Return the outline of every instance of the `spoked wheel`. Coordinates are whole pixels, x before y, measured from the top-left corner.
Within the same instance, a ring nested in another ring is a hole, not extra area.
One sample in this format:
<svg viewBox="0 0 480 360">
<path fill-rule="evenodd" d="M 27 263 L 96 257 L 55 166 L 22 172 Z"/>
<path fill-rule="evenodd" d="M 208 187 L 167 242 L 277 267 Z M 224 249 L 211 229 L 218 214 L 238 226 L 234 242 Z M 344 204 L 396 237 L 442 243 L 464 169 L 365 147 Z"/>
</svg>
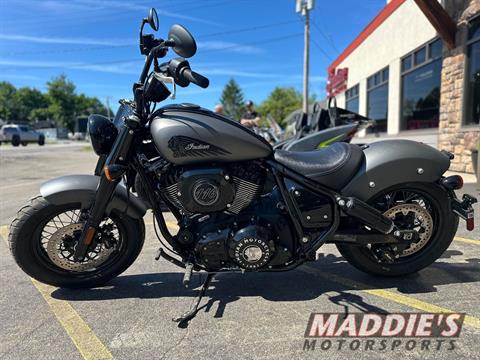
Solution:
<svg viewBox="0 0 480 360">
<path fill-rule="evenodd" d="M 354 266 L 365 272 L 378 275 L 394 276 L 403 275 L 415 272 L 429 265 L 441 256 L 451 243 L 456 232 L 458 224 L 458 217 L 450 210 L 448 197 L 447 193 L 436 184 L 410 184 L 400 187 L 392 188 L 372 198 L 369 203 L 394 221 L 395 225 L 402 230 L 412 230 L 416 232 L 418 238 L 394 257 L 393 262 L 382 261 L 375 255 L 377 250 L 383 246 L 382 250 L 389 251 L 392 245 L 379 245 L 359 246 L 338 244 L 337 247 L 344 258 Z"/>
<path fill-rule="evenodd" d="M 143 245 L 144 233 L 143 221 L 112 213 L 102 221 L 84 260 L 80 262 L 74 261 L 74 254 L 87 216 L 86 212 L 82 211 L 79 204 L 72 204 L 57 206 L 50 204 L 40 196 L 31 200 L 30 204 L 20 210 L 17 217 L 11 224 L 9 239 L 11 251 L 16 261 L 27 274 L 42 282 L 61 287 L 89 287 L 101 285 L 122 272 L 129 267 L 138 255 Z"/>
</svg>

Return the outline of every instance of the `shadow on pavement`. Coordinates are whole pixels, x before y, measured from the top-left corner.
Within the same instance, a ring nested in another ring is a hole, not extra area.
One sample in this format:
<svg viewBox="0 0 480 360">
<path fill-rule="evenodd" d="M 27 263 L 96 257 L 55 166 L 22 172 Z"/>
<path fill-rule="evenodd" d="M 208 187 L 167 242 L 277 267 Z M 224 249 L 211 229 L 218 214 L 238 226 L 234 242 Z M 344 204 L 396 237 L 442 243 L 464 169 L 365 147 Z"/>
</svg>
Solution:
<svg viewBox="0 0 480 360">
<path fill-rule="evenodd" d="M 208 302 L 200 308 L 210 312 L 217 303 L 214 317 L 222 317 L 227 305 L 244 297 L 261 297 L 270 301 L 305 301 L 315 299 L 326 293 L 329 301 L 344 308 L 346 314 L 350 310 L 368 312 L 385 312 L 389 311 L 367 303 L 360 295 L 351 293 L 347 291 L 385 288 L 396 289 L 400 292 L 409 294 L 435 292 L 437 286 L 441 285 L 476 282 L 480 281 L 480 259 L 469 259 L 461 263 L 447 263 L 440 260 L 421 272 L 400 278 L 386 278 L 370 276 L 358 271 L 349 265 L 340 257 L 329 254 L 309 264 L 309 271 L 305 272 L 301 269 L 278 273 L 223 273 L 216 276 L 206 295 Z M 127 298 L 158 299 L 165 297 L 193 297 L 197 295 L 197 291 L 186 289 L 182 286 L 183 272 L 169 272 L 119 276 L 104 287 L 79 290 L 57 289 L 52 293 L 52 297 L 71 301 L 96 301 Z M 359 283 L 354 287 L 328 279 L 329 272 Z M 450 259 L 463 254 L 459 251 L 449 249 L 441 259 Z M 200 286 L 205 275 L 197 275 L 192 281 L 194 290 Z"/>
</svg>

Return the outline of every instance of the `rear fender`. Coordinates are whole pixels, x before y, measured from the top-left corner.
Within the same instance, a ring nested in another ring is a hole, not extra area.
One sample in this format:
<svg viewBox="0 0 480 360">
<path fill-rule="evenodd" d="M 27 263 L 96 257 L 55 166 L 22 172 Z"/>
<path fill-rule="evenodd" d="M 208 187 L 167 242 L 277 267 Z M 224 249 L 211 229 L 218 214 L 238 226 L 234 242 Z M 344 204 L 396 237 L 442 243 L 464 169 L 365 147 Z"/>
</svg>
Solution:
<svg viewBox="0 0 480 360">
<path fill-rule="evenodd" d="M 342 190 L 342 195 L 355 197 L 361 200 L 366 201 L 376 195 L 391 187 L 404 183 L 420 182 L 427 183 L 437 182 L 448 169 L 450 165 L 450 161 L 449 156 L 425 144 L 413 141 L 405 140 L 386 140 L 373 143 L 364 148 L 365 160 L 361 168 L 355 176 Z"/>
<path fill-rule="evenodd" d="M 99 182 L 100 177 L 91 175 L 69 175 L 52 179 L 41 185 L 40 192 L 43 197 L 50 203 L 54 205 L 61 205 L 73 203 L 81 203 L 82 209 L 88 208 L 93 202 Z M 114 210 L 121 212 L 127 211 L 127 215 L 135 219 L 140 219 L 145 215 L 147 207 L 138 197 L 130 193 L 127 209 L 127 189 L 122 184 L 118 184 L 106 210 L 107 214 Z"/>
</svg>

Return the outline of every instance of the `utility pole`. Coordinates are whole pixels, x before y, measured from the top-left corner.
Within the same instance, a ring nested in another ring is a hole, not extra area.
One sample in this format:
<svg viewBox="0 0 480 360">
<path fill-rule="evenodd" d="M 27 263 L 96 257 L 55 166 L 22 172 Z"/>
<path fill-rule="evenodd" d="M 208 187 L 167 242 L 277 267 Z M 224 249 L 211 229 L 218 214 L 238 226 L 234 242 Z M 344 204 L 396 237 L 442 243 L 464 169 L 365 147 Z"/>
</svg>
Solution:
<svg viewBox="0 0 480 360">
<path fill-rule="evenodd" d="M 309 65 L 310 35 L 310 31 L 309 12 L 313 9 L 314 5 L 314 0 L 296 0 L 296 12 L 301 14 L 305 18 L 304 29 L 304 58 L 303 81 L 303 110 L 305 121 L 308 114 L 309 83 Z"/>
</svg>

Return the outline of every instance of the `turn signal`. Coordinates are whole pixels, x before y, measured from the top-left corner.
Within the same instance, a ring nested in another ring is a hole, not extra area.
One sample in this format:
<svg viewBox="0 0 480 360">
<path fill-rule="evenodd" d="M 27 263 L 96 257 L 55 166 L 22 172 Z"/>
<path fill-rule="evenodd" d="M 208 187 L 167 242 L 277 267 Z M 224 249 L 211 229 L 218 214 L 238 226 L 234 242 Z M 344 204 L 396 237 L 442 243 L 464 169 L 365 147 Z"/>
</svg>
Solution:
<svg viewBox="0 0 480 360">
<path fill-rule="evenodd" d="M 451 190 L 458 190 L 462 188 L 464 183 L 463 179 L 461 176 L 457 175 L 453 175 L 443 179 L 442 181 L 442 185 Z"/>
<path fill-rule="evenodd" d="M 121 165 L 116 164 L 112 165 L 105 165 L 104 168 L 104 172 L 105 176 L 108 181 L 113 181 L 121 177 L 126 172 L 127 168 L 128 167 Z"/>
</svg>

